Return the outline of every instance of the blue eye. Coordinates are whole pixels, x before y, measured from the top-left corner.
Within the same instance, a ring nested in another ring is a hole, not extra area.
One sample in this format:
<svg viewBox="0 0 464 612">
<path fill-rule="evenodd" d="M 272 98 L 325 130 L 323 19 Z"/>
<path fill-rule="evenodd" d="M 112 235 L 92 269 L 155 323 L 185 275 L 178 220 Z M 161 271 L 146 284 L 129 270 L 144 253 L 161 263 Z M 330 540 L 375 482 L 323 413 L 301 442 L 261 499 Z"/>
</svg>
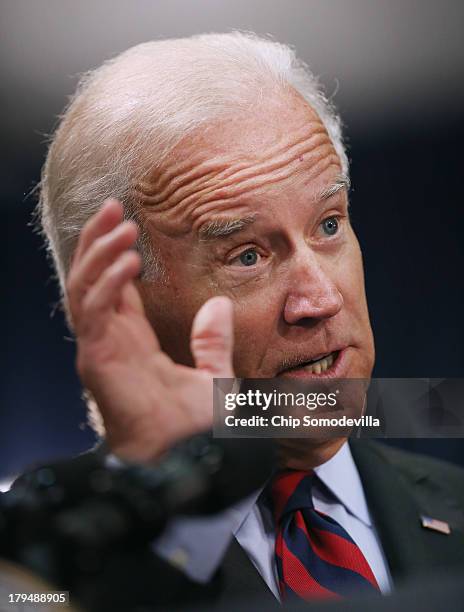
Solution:
<svg viewBox="0 0 464 612">
<path fill-rule="evenodd" d="M 328 235 L 331 236 L 337 233 L 337 232 L 339 228 L 339 223 L 337 218 L 335 217 L 328 217 L 321 223 L 323 231 Z"/>
<path fill-rule="evenodd" d="M 239 258 L 240 262 L 245 266 L 251 266 L 255 265 L 258 261 L 258 256 L 257 252 L 253 249 L 249 249 L 245 251 L 239 256 Z"/>
</svg>

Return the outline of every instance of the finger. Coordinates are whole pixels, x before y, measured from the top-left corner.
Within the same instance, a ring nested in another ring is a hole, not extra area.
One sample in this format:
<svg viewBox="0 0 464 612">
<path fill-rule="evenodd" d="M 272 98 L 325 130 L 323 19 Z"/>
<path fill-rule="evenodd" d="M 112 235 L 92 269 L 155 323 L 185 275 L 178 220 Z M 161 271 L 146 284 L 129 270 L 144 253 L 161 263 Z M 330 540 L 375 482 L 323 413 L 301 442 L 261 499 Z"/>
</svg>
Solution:
<svg viewBox="0 0 464 612">
<path fill-rule="evenodd" d="M 199 310 L 193 322 L 191 337 L 191 349 L 197 368 L 208 372 L 218 378 L 230 378 L 234 377 L 232 364 L 233 344 L 233 307 L 230 298 L 220 296 L 208 300 Z"/>
<path fill-rule="evenodd" d="M 141 260 L 139 255 L 134 251 L 126 251 L 109 267 L 103 273 L 98 280 L 89 290 L 82 302 L 82 322 L 78 330 L 78 335 L 97 335 L 105 329 L 105 324 L 109 314 L 119 306 L 121 300 L 122 292 L 126 284 L 131 281 L 139 274 L 141 267 Z"/>
<path fill-rule="evenodd" d="M 84 225 L 80 235 L 76 250 L 73 257 L 73 264 L 79 260 L 90 245 L 99 237 L 109 232 L 121 222 L 123 218 L 123 206 L 118 200 L 112 199 L 107 199 L 103 204 L 97 213 L 91 216 L 89 220 Z"/>
<path fill-rule="evenodd" d="M 138 232 L 137 227 L 133 221 L 127 221 L 119 225 L 108 233 L 96 239 L 83 254 L 81 259 L 75 265 L 68 278 L 69 289 L 76 294 L 77 299 L 80 294 L 86 291 L 90 285 L 94 284 L 104 270 L 112 264 L 119 256 L 124 251 L 133 245 L 137 237 Z"/>
<path fill-rule="evenodd" d="M 135 283 L 126 283 L 122 290 L 121 295 L 121 304 L 124 311 L 130 313 L 134 313 L 145 315 L 145 310 L 142 299 L 139 292 L 136 287 Z"/>
</svg>

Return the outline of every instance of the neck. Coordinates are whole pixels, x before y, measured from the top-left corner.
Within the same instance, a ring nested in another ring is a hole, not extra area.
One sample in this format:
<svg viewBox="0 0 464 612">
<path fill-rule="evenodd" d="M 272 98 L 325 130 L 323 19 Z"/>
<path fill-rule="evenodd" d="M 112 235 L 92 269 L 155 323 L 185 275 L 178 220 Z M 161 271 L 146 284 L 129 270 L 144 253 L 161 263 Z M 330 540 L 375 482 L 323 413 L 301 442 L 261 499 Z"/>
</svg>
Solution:
<svg viewBox="0 0 464 612">
<path fill-rule="evenodd" d="M 277 442 L 277 459 L 279 468 L 284 468 L 298 470 L 310 470 L 325 463 L 333 457 L 340 449 L 347 439 L 347 437 L 327 440 L 299 439 L 279 439 Z"/>
</svg>

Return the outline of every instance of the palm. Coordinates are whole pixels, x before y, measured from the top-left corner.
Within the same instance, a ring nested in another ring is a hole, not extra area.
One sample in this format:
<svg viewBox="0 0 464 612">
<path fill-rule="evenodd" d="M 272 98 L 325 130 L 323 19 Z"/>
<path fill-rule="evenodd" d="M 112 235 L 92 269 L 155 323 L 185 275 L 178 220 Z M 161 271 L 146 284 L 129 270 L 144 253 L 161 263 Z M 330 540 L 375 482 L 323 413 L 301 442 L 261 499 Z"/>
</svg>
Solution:
<svg viewBox="0 0 464 612">
<path fill-rule="evenodd" d="M 211 426 L 212 418 L 212 375 L 227 377 L 232 376 L 231 357 L 232 315 L 230 305 L 224 298 L 215 298 L 202 307 L 203 316 L 195 319 L 192 329 L 192 348 L 197 368 L 191 368 L 175 364 L 161 349 L 155 333 L 145 316 L 142 302 L 133 281 L 140 264 L 136 254 L 125 251 L 115 260 L 95 274 L 96 265 L 92 268 L 92 255 L 98 263 L 97 254 L 102 261 L 101 248 L 93 256 L 91 243 L 87 248 L 90 255 L 80 252 L 74 263 L 73 281 L 69 292 L 77 339 L 77 368 L 84 386 L 93 394 L 104 421 L 107 440 L 114 452 L 133 460 L 148 460 L 155 457 L 179 439 Z M 93 278 L 93 285 L 83 274 Z"/>
</svg>

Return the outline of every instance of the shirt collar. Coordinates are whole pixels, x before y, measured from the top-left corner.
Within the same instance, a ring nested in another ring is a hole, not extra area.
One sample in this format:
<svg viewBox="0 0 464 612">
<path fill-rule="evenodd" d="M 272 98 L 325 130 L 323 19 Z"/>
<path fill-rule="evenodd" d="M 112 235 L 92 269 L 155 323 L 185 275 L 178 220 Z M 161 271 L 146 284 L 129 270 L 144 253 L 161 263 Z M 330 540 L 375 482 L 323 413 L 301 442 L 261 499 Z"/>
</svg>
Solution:
<svg viewBox="0 0 464 612">
<path fill-rule="evenodd" d="M 263 488 L 260 488 L 243 500 L 242 500 L 227 510 L 228 516 L 231 522 L 233 536 L 236 535 L 242 525 L 250 513 L 252 509 L 257 502 Z"/>
<path fill-rule="evenodd" d="M 256 491 L 243 500 L 219 514 L 211 517 L 176 517 L 168 525 L 161 536 L 154 542 L 154 549 L 163 558 L 169 561 L 195 580 L 205 582 L 209 580 L 218 566 L 229 545 L 231 538 L 237 534 L 258 500 L 262 489 Z M 367 525 L 372 526 L 360 478 L 348 444 L 346 442 L 330 460 L 315 469 L 319 479 L 331 493 L 349 512 Z M 268 528 L 273 529 L 272 517 L 268 517 L 269 522 Z M 316 484 L 314 495 L 318 494 Z M 262 515 L 263 521 L 266 515 Z"/>
<path fill-rule="evenodd" d="M 315 472 L 320 480 L 325 486 L 339 501 L 346 509 L 350 513 L 371 528 L 372 523 L 364 493 L 362 483 L 348 443 L 346 441 L 336 454 L 324 464 L 315 468 Z"/>
<path fill-rule="evenodd" d="M 361 480 L 348 443 L 346 441 L 333 457 L 323 464 L 314 469 L 319 479 L 331 493 L 345 508 L 351 514 L 368 526 L 372 527 L 372 522 L 365 497 Z M 259 489 L 242 501 L 230 508 L 227 512 L 232 524 L 232 531 L 234 536 L 238 531 L 257 501 L 262 489 Z"/>
</svg>

